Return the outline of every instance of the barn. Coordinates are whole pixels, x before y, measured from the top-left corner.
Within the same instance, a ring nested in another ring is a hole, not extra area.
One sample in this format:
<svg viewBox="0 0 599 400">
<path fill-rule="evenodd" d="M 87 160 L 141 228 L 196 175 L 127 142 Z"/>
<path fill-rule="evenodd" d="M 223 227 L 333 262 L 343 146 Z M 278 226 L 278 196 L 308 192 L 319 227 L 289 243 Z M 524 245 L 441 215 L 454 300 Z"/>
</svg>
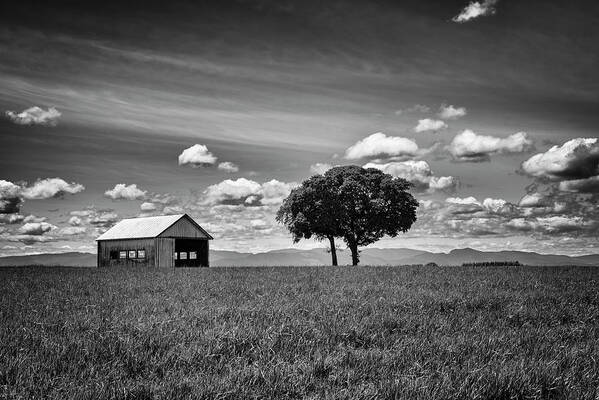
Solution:
<svg viewBox="0 0 599 400">
<path fill-rule="evenodd" d="M 167 268 L 172 267 L 209 267 L 209 240 L 214 239 L 208 233 L 187 214 L 158 216 L 123 219 L 103 234 L 97 238 L 97 267 L 129 267 L 138 266 Z"/>
</svg>

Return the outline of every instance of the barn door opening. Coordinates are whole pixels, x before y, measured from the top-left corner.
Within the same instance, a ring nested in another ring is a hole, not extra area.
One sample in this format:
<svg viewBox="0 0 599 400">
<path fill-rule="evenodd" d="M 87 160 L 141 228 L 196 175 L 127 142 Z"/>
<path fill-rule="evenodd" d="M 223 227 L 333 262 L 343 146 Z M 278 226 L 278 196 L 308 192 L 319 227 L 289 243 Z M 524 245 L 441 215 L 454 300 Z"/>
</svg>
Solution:
<svg viewBox="0 0 599 400">
<path fill-rule="evenodd" d="M 175 239 L 175 250 L 174 257 L 175 267 L 208 267 L 208 251 L 207 240 L 199 239 Z"/>
</svg>

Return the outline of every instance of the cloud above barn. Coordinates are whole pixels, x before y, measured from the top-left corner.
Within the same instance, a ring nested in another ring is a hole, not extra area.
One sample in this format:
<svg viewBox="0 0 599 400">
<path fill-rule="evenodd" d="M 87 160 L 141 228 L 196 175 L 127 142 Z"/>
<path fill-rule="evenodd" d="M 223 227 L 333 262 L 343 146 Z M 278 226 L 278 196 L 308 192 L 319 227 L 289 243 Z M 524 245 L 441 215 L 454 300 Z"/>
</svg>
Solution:
<svg viewBox="0 0 599 400">
<path fill-rule="evenodd" d="M 123 183 L 119 184 L 116 184 L 114 188 L 106 191 L 104 193 L 105 196 L 113 200 L 141 200 L 145 198 L 147 192 L 138 188 L 136 184 L 132 184 L 128 185 Z"/>
<path fill-rule="evenodd" d="M 82 192 L 86 188 L 82 185 L 74 182 L 69 183 L 60 178 L 48 178 L 38 180 L 33 184 L 24 188 L 21 193 L 24 198 L 29 200 L 34 199 L 47 199 L 61 196 L 65 194 L 74 194 Z"/>
<path fill-rule="evenodd" d="M 243 178 L 239 178 L 235 180 L 227 179 L 217 184 L 211 185 L 204 191 L 202 203 L 206 205 L 216 205 L 220 204 L 253 206 L 266 205 L 276 205 L 282 203 L 283 199 L 289 194 L 291 190 L 296 184 L 282 182 L 274 179 L 261 184 L 257 182 Z"/>
</svg>

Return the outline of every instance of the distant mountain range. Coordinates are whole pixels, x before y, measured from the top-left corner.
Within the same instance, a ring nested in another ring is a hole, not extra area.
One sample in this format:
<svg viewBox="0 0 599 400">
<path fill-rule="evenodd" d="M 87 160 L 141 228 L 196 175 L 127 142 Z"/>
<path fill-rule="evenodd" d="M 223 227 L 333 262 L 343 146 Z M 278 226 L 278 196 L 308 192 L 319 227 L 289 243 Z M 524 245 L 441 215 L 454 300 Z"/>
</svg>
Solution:
<svg viewBox="0 0 599 400">
<path fill-rule="evenodd" d="M 425 264 L 431 262 L 441 265 L 459 265 L 470 262 L 503 261 L 518 261 L 522 264 L 529 265 L 580 265 L 599 266 L 599 254 L 574 257 L 559 255 L 540 254 L 532 252 L 510 251 L 484 252 L 468 248 L 452 250 L 448 253 L 436 253 L 424 251 L 400 248 L 394 249 L 384 249 L 371 248 L 361 251 L 360 265 L 398 265 Z M 308 250 L 285 249 L 253 254 L 231 251 L 211 250 L 210 255 L 211 266 L 303 266 L 330 265 L 331 259 L 330 254 L 321 248 Z M 23 266 L 28 265 L 96 267 L 96 255 L 89 253 L 70 252 L 58 254 L 46 254 L 0 257 L 0 266 Z M 341 265 L 350 263 L 350 251 L 339 251 L 338 256 Z"/>
</svg>

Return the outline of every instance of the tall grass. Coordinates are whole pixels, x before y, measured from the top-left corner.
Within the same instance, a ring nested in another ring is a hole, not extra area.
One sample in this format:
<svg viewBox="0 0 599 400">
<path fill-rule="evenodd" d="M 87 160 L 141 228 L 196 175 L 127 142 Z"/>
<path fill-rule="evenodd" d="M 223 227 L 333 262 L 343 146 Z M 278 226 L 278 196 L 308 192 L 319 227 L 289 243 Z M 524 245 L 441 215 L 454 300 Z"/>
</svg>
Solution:
<svg viewBox="0 0 599 400">
<path fill-rule="evenodd" d="M 243 398 L 308 398 L 353 399 L 357 398 L 420 399 L 594 399 L 599 397 L 599 269 L 588 267 L 505 267 L 485 268 L 463 267 L 364 267 L 306 268 L 226 268 L 158 271 L 37 268 L 0 270 L 0 398 L 108 398 L 131 399 L 170 398 L 238 399 Z"/>
</svg>

